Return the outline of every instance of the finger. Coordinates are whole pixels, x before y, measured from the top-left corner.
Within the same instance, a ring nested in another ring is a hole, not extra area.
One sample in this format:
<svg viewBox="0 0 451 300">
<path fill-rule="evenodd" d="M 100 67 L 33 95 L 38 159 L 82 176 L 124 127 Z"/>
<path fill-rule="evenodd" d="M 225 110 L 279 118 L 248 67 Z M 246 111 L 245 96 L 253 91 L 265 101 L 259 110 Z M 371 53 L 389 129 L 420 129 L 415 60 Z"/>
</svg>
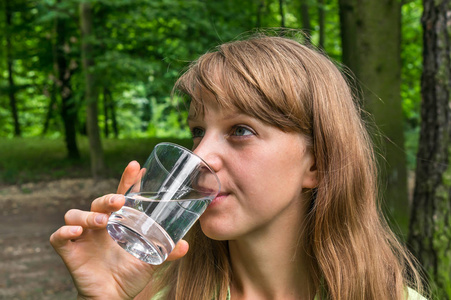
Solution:
<svg viewBox="0 0 451 300">
<path fill-rule="evenodd" d="M 80 236 L 83 232 L 83 228 L 80 226 L 63 226 L 60 228 L 50 236 L 50 242 L 53 248 L 59 253 L 60 253 L 61 249 L 65 248 L 69 245 L 71 240 L 76 238 Z"/>
<path fill-rule="evenodd" d="M 94 229 L 98 229 L 106 227 L 109 215 L 101 213 L 91 212 L 82 211 L 77 209 L 70 209 L 65 215 L 65 219 L 66 225 L 72 225 L 81 226 L 84 228 Z"/>
<path fill-rule="evenodd" d="M 175 246 L 175 247 L 171 253 L 169 255 L 167 259 L 167 261 L 172 261 L 180 258 L 184 256 L 185 256 L 189 249 L 189 244 L 184 240 L 180 240 Z"/>
<path fill-rule="evenodd" d="M 127 166 L 124 171 L 121 178 L 118 188 L 117 193 L 121 194 L 125 194 L 130 187 L 134 184 L 136 177 L 137 177 L 140 170 L 140 164 L 136 161 L 131 161 Z"/>
<path fill-rule="evenodd" d="M 92 202 L 91 207 L 91 211 L 94 212 L 104 213 L 108 214 L 115 211 L 119 210 L 124 204 L 125 202 L 125 198 L 123 195 L 115 194 L 110 194 L 103 196 L 96 199 Z"/>
</svg>

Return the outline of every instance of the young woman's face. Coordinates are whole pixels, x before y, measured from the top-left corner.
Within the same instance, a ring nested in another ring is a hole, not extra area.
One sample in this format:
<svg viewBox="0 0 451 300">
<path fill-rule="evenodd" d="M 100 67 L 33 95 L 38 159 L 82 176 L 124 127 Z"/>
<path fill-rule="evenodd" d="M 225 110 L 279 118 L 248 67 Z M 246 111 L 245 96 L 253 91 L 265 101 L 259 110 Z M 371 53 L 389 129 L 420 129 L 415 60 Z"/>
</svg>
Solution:
<svg viewBox="0 0 451 300">
<path fill-rule="evenodd" d="M 304 138 L 298 133 L 284 132 L 277 128 L 266 124 L 257 119 L 236 111 L 226 110 L 221 110 L 213 104 L 215 99 L 207 99 L 213 95 L 202 95 L 206 103 L 204 115 L 195 117 L 190 109 L 189 124 L 193 136 L 194 152 L 204 159 L 216 172 L 221 182 L 221 192 L 212 202 L 199 220 L 203 231 L 208 237 L 219 240 L 233 240 L 249 235 L 262 233 L 271 228 L 283 230 L 283 226 L 298 226 L 304 213 L 304 205 L 302 197 L 302 188 L 313 188 L 316 184 L 316 174 L 313 155 L 307 150 Z"/>
</svg>

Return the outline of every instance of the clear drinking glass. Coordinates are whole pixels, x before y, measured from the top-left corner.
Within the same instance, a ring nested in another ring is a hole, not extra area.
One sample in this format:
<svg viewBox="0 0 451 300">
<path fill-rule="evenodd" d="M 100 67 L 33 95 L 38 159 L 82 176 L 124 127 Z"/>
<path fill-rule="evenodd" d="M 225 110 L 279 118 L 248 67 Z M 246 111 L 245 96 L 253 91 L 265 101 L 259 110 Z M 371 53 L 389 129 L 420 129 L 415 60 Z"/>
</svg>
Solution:
<svg viewBox="0 0 451 300">
<path fill-rule="evenodd" d="M 134 256 L 147 263 L 157 265 L 162 263 L 173 249 L 175 245 L 187 232 L 219 192 L 220 188 L 220 182 L 214 171 L 208 165 L 205 161 L 189 150 L 181 146 L 170 143 L 157 144 L 143 167 L 134 185 L 125 194 L 125 204 L 121 209 L 110 216 L 107 227 L 108 233 L 121 247 Z"/>
</svg>

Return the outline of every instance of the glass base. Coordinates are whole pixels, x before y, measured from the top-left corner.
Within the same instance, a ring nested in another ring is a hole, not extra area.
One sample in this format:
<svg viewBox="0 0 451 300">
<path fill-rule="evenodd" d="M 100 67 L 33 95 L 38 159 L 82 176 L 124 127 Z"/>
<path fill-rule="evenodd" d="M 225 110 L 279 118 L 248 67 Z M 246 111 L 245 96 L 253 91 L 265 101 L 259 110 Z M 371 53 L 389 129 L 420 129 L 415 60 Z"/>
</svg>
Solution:
<svg viewBox="0 0 451 300">
<path fill-rule="evenodd" d="M 154 265 L 159 265 L 165 260 L 174 247 L 174 243 L 162 227 L 142 212 L 128 207 L 124 207 L 119 211 L 112 214 L 108 222 L 107 229 L 110 236 L 124 249 L 135 257 L 147 263 Z"/>
</svg>

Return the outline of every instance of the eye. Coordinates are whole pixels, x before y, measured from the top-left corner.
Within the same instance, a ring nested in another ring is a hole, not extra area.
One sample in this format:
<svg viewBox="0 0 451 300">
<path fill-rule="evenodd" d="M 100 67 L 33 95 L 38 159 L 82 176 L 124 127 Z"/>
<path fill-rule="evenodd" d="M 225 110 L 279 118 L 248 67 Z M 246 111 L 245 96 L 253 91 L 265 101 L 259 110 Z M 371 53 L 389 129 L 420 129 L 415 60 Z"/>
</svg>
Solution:
<svg viewBox="0 0 451 300">
<path fill-rule="evenodd" d="M 204 136 L 205 134 L 205 130 L 201 128 L 197 127 L 195 127 L 191 129 L 192 138 L 194 139 L 195 138 L 200 138 Z"/>
<path fill-rule="evenodd" d="M 236 136 L 246 136 L 255 135 L 255 133 L 250 129 L 246 127 L 242 126 L 235 126 L 232 131 L 231 135 Z"/>
</svg>

